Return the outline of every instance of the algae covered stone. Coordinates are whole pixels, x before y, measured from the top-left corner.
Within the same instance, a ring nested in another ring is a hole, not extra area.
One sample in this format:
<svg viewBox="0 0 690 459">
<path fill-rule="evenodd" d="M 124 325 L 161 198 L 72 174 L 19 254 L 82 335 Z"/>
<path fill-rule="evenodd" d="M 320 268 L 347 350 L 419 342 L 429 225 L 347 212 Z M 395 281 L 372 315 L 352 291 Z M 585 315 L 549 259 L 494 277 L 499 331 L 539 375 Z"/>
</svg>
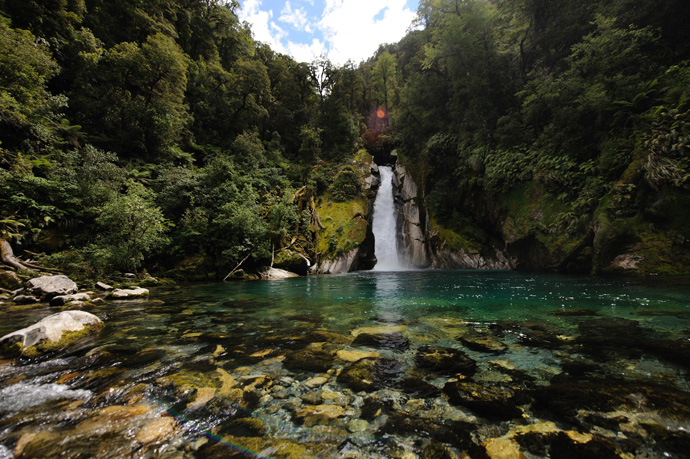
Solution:
<svg viewBox="0 0 690 459">
<path fill-rule="evenodd" d="M 7 357 L 16 357 L 21 355 L 29 357 L 35 357 L 48 352 L 59 350 L 82 338 L 90 335 L 102 329 L 104 324 L 97 316 L 83 311 L 69 310 L 48 316 L 35 324 L 8 334 L 0 338 L 0 355 Z"/>
</svg>

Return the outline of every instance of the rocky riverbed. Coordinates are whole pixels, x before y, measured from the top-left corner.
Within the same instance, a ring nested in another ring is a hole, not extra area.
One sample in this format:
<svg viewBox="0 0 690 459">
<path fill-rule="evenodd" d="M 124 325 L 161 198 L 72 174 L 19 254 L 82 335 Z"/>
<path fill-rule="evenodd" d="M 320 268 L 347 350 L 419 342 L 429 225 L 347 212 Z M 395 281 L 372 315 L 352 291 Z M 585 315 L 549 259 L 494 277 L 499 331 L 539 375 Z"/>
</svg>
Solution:
<svg viewBox="0 0 690 459">
<path fill-rule="evenodd" d="M 422 313 L 403 315 L 386 308 L 374 309 L 358 295 L 341 296 L 330 304 L 294 296 L 288 280 L 262 287 L 207 286 L 203 289 L 154 289 L 148 299 L 113 300 L 86 308 L 105 322 L 105 329 L 79 348 L 34 359 L 3 361 L 0 367 L 0 457 L 265 457 L 288 458 L 319 457 L 423 458 L 588 457 L 685 457 L 690 439 L 690 393 L 687 382 L 690 346 L 685 338 L 690 318 L 682 308 L 636 307 L 636 318 L 611 316 L 609 310 L 593 307 L 542 309 L 542 320 L 503 320 L 480 320 L 481 314 L 456 305 L 451 313 L 428 307 Z M 39 315 L 48 305 L 32 305 L 0 313 L 2 319 Z M 674 324 L 666 328 L 651 325 Z"/>
</svg>

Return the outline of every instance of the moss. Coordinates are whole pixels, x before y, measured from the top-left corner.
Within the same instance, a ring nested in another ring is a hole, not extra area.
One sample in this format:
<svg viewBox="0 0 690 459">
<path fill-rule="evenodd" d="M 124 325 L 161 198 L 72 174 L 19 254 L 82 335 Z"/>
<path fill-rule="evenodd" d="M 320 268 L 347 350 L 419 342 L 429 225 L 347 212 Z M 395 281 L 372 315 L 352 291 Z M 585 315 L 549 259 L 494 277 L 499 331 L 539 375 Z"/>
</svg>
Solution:
<svg viewBox="0 0 690 459">
<path fill-rule="evenodd" d="M 102 329 L 104 325 L 102 323 L 97 326 L 86 326 L 80 330 L 69 332 L 63 332 L 60 339 L 57 341 L 44 340 L 32 346 L 22 349 L 22 356 L 30 358 L 35 358 L 45 354 L 59 351 L 73 343 L 84 338 L 85 338 Z"/>
<path fill-rule="evenodd" d="M 357 247 L 365 240 L 368 223 L 366 217 L 369 213 L 369 207 L 368 200 L 362 196 L 343 202 L 333 202 L 326 196 L 317 202 L 317 210 L 323 227 L 319 233 L 317 245 L 318 253 L 327 258 L 332 258 L 347 252 Z"/>
<path fill-rule="evenodd" d="M 432 242 L 436 247 L 444 246 L 455 251 L 462 251 L 472 253 L 477 253 L 481 251 L 481 244 L 471 238 L 467 235 L 462 235 L 457 232 L 443 226 L 436 219 L 432 218 L 429 223 Z"/>
</svg>

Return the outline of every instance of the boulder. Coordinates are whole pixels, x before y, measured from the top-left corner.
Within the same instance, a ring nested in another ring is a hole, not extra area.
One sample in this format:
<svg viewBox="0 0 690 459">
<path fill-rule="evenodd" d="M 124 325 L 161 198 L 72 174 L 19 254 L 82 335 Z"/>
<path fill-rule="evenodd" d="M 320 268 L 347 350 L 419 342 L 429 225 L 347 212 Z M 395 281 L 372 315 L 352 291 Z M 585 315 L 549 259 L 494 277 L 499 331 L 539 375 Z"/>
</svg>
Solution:
<svg viewBox="0 0 690 459">
<path fill-rule="evenodd" d="M 90 296 L 86 293 L 78 293 L 70 295 L 60 295 L 52 298 L 50 302 L 50 306 L 61 306 L 74 301 L 81 302 L 85 302 L 91 300 Z"/>
<path fill-rule="evenodd" d="M 288 278 L 299 277 L 299 275 L 288 271 L 276 268 L 268 267 L 264 267 L 259 270 L 259 274 L 262 279 L 284 279 Z"/>
<path fill-rule="evenodd" d="M 31 304 L 36 303 L 40 300 L 38 298 L 32 295 L 18 295 L 13 298 L 14 302 L 18 304 Z"/>
<path fill-rule="evenodd" d="M 8 290 L 13 290 L 22 287 L 22 282 L 18 275 L 14 271 L 2 269 L 0 269 L 0 288 Z"/>
<path fill-rule="evenodd" d="M 62 275 L 52 275 L 48 276 L 43 276 L 29 280 L 26 285 L 29 292 L 40 295 L 42 297 L 49 299 L 59 295 L 69 295 L 77 292 L 77 284 L 66 276 Z"/>
<path fill-rule="evenodd" d="M 145 297 L 149 296 L 149 290 L 145 288 L 139 287 L 135 287 L 131 289 L 114 289 L 108 296 L 109 298 L 118 299 L 133 299 Z"/>
<path fill-rule="evenodd" d="M 4 357 L 16 357 L 20 355 L 31 357 L 36 357 L 47 352 L 63 348 L 77 340 L 94 333 L 103 328 L 104 324 L 97 316 L 86 312 L 69 310 L 48 316 L 35 324 L 25 328 L 8 334 L 0 338 L 0 354 Z"/>
<path fill-rule="evenodd" d="M 108 291 L 113 290 L 113 287 L 105 283 L 101 282 L 98 282 L 94 285 L 99 289 L 104 291 Z"/>
</svg>

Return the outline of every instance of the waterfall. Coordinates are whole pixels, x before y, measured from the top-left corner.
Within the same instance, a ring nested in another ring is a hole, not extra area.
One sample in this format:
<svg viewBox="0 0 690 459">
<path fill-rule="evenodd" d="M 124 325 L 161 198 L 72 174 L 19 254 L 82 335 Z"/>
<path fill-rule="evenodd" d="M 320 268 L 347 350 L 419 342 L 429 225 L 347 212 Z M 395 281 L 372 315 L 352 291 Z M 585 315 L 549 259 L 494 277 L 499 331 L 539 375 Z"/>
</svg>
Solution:
<svg viewBox="0 0 690 459">
<path fill-rule="evenodd" d="M 393 172 L 391 167 L 387 166 L 380 166 L 379 168 L 381 181 L 374 205 L 373 222 L 372 228 L 375 240 L 375 255 L 377 259 L 377 263 L 373 269 L 375 271 L 396 271 L 404 269 L 399 263 L 397 248 L 397 237 L 396 220 L 393 193 Z"/>
</svg>

